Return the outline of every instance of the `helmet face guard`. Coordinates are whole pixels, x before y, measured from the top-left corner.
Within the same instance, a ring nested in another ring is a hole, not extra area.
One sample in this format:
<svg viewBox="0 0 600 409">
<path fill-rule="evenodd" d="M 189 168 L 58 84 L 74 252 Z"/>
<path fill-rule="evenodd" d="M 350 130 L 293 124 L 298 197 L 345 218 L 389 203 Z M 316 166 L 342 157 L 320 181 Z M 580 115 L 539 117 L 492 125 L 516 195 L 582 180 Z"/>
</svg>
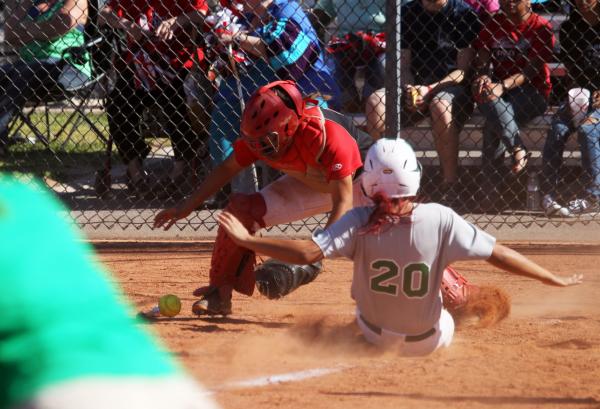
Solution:
<svg viewBox="0 0 600 409">
<path fill-rule="evenodd" d="M 258 156 L 273 160 L 278 158 L 284 153 L 279 135 L 278 133 L 273 131 L 258 137 L 250 137 L 242 132 L 242 136 L 245 140 L 249 148 Z"/>
<path fill-rule="evenodd" d="M 258 156 L 267 159 L 276 160 L 282 157 L 293 142 L 293 138 L 300 124 L 304 101 L 295 84 L 290 81 L 277 81 L 258 89 L 247 102 L 246 107 L 242 115 L 240 133 L 250 149 Z"/>
</svg>

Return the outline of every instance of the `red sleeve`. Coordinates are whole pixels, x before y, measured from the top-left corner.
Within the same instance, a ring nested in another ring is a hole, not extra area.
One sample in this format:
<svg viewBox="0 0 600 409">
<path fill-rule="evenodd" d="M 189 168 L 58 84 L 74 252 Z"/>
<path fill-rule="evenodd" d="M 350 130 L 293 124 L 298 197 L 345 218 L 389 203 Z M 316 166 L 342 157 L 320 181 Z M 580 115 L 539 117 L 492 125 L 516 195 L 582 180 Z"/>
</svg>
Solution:
<svg viewBox="0 0 600 409">
<path fill-rule="evenodd" d="M 362 166 L 362 162 L 359 149 L 356 142 L 344 127 L 332 121 L 326 120 L 325 127 L 327 139 L 326 147 L 319 160 L 325 170 L 327 176 L 327 180 L 339 180 L 353 174 L 356 170 Z"/>
<path fill-rule="evenodd" d="M 535 56 L 545 63 L 551 62 L 553 58 L 555 39 L 550 23 L 547 22 L 536 29 L 532 39 L 532 45 L 530 51 L 529 61 L 534 61 Z"/>
<path fill-rule="evenodd" d="M 245 142 L 240 137 L 234 141 L 233 146 L 233 153 L 235 156 L 236 161 L 240 166 L 245 167 L 249 166 L 258 160 L 256 156 L 249 148 Z"/>
</svg>

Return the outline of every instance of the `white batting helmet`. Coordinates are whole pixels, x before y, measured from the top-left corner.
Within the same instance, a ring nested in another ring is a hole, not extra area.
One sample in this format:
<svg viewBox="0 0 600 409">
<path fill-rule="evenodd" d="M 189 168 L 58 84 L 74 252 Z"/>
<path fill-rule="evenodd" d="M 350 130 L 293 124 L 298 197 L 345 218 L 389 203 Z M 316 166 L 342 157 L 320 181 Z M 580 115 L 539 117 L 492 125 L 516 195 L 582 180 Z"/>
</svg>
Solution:
<svg viewBox="0 0 600 409">
<path fill-rule="evenodd" d="M 365 159 L 364 170 L 361 181 L 364 191 L 369 197 L 373 197 L 376 193 L 381 192 L 385 193 L 389 198 L 397 198 L 415 196 L 420 186 L 421 172 L 421 166 L 417 159 L 411 146 L 404 139 L 388 139 L 382 138 L 370 147 Z"/>
</svg>

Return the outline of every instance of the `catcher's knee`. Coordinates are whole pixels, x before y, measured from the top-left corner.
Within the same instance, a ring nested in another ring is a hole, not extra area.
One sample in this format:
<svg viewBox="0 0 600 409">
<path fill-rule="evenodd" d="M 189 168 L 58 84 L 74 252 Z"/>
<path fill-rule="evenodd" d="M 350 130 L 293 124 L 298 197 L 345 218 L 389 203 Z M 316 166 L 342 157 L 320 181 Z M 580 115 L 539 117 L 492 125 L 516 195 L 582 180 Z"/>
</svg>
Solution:
<svg viewBox="0 0 600 409">
<path fill-rule="evenodd" d="M 247 228 L 254 228 L 256 224 L 261 227 L 266 227 L 263 218 L 266 213 L 266 203 L 263 196 L 259 193 L 246 194 L 236 193 L 232 194 L 226 209 L 228 211 L 235 215 Z"/>
<path fill-rule="evenodd" d="M 311 264 L 303 265 L 292 264 L 273 259 L 269 259 L 264 263 L 258 266 L 255 272 L 256 276 L 256 285 L 260 293 L 270 299 L 278 299 L 290 293 L 299 287 L 313 281 L 322 270 L 322 264 L 320 261 Z"/>
</svg>

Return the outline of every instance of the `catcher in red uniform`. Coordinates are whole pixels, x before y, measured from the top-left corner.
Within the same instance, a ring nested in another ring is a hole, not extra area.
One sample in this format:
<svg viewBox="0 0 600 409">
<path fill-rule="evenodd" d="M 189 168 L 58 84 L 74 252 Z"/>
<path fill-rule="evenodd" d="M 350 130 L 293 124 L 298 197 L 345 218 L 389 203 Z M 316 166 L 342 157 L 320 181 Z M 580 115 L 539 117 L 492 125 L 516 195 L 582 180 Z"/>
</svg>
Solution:
<svg viewBox="0 0 600 409">
<path fill-rule="evenodd" d="M 212 171 L 193 194 L 177 206 L 163 210 L 155 217 L 154 227 L 170 228 L 177 220 L 187 217 L 208 198 L 231 180 L 239 172 L 259 160 L 285 174 L 258 192 L 251 194 L 233 194 L 226 210 L 233 214 L 253 233 L 258 229 L 294 221 L 325 212 L 331 212 L 326 226 L 336 221 L 353 206 L 370 204 L 360 188 L 357 176 L 362 166 L 361 152 L 365 154 L 372 142 L 368 135 L 354 127 L 351 121 L 337 112 L 321 108 L 304 99 L 293 81 L 276 81 L 258 89 L 247 102 L 241 121 L 241 137 L 236 140 L 232 155 Z M 212 256 L 209 285 L 196 290 L 193 294 L 202 298 L 193 305 L 193 312 L 198 315 L 227 315 L 231 313 L 231 297 L 233 289 L 248 296 L 253 294 L 255 283 L 261 293 L 271 298 L 277 298 L 314 279 L 320 271 L 320 265 L 277 267 L 266 267 L 255 270 L 256 262 L 254 253 L 235 244 L 227 235 L 223 228 L 219 227 Z M 449 286 L 462 292 L 467 286 L 455 277 Z"/>
</svg>

